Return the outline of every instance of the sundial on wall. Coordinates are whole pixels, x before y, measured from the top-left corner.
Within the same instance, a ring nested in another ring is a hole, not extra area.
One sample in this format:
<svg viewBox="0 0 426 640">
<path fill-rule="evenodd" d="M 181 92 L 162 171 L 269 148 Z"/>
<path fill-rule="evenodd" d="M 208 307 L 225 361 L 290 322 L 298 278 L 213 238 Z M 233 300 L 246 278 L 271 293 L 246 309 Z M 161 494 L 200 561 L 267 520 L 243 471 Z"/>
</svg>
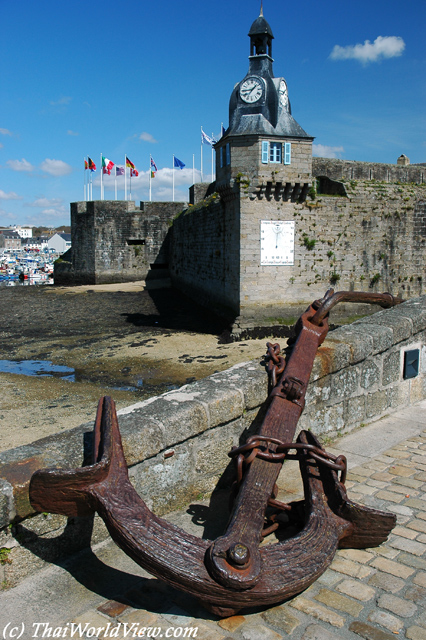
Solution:
<svg viewBox="0 0 426 640">
<path fill-rule="evenodd" d="M 261 220 L 261 265 L 294 265 L 294 239 L 295 223 L 292 221 L 279 221 Z"/>
</svg>

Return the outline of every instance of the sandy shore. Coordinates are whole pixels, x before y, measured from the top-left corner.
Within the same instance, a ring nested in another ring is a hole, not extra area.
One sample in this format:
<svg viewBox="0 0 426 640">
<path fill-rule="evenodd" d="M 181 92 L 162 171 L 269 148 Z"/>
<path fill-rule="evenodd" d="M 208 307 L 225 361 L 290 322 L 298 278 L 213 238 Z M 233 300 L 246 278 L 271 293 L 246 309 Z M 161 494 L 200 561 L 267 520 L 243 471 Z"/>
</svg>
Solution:
<svg viewBox="0 0 426 640">
<path fill-rule="evenodd" d="M 0 298 L 2 310 L 0 321 L 0 360 L 47 361 L 72 368 L 75 381 L 68 381 L 58 377 L 29 376 L 10 373 L 0 373 L 1 389 L 0 412 L 0 450 L 26 444 L 44 436 L 94 420 L 98 398 L 103 395 L 112 395 L 120 408 L 230 367 L 234 364 L 263 357 L 266 339 L 223 344 L 223 333 L 226 328 L 221 322 L 171 290 L 163 289 L 147 292 L 144 282 L 122 284 L 70 287 L 43 286 L 0 288 Z M 271 341 L 286 342 L 270 336 Z"/>
</svg>

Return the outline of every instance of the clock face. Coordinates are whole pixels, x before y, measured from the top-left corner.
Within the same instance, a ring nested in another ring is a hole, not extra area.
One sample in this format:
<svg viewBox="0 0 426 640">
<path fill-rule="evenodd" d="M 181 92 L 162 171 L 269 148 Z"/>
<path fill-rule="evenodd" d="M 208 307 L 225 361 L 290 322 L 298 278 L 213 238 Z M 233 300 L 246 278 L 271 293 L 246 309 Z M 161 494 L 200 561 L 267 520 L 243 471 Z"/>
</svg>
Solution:
<svg viewBox="0 0 426 640">
<path fill-rule="evenodd" d="M 263 84 L 261 79 L 254 77 L 250 77 L 243 82 L 240 87 L 240 96 L 242 100 L 248 103 L 253 103 L 257 101 L 262 97 L 263 91 Z"/>
<path fill-rule="evenodd" d="M 294 245 L 295 223 L 292 221 L 269 221 L 261 220 L 261 265 L 294 265 Z"/>
<path fill-rule="evenodd" d="M 281 104 L 284 108 L 288 108 L 288 94 L 286 82 L 282 79 L 281 79 L 278 92 L 279 94 L 279 99 Z"/>
</svg>

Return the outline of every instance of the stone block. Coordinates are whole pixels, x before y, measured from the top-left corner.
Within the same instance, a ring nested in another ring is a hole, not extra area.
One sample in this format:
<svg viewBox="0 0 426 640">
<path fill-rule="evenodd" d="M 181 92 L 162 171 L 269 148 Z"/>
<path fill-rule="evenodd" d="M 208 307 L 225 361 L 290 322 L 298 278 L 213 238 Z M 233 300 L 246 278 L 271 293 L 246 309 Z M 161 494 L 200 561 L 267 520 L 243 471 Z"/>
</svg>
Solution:
<svg viewBox="0 0 426 640">
<path fill-rule="evenodd" d="M 387 397 L 385 391 L 380 390 L 375 392 L 367 394 L 366 399 L 366 414 L 368 418 L 372 418 L 380 415 L 384 412 L 387 407 Z"/>
<path fill-rule="evenodd" d="M 373 350 L 373 337 L 365 333 L 362 328 L 356 325 L 340 327 L 333 332 L 329 338 L 330 341 L 335 342 L 339 341 L 347 343 L 350 347 L 351 351 L 351 363 L 356 363 L 361 361 L 368 357 Z"/>
<path fill-rule="evenodd" d="M 334 341 L 331 339 L 326 339 L 319 349 L 315 359 L 310 379 L 314 381 L 321 377 L 340 370 L 348 366 L 351 361 L 351 350 L 350 345 L 339 341 Z"/>
<path fill-rule="evenodd" d="M 373 359 L 368 359 L 363 363 L 361 367 L 360 384 L 363 389 L 370 389 L 380 383 L 381 371 L 381 362 L 377 357 Z"/>
<path fill-rule="evenodd" d="M 344 417 L 345 413 L 344 403 L 343 402 L 330 406 L 321 406 L 315 409 L 310 412 L 311 429 L 315 435 L 327 434 L 331 432 L 335 433 L 343 428 L 345 423 Z"/>
<path fill-rule="evenodd" d="M 350 396 L 355 393 L 359 384 L 360 375 L 360 371 L 356 366 L 352 366 L 337 372 L 332 378 L 331 391 L 331 400 L 337 399 L 341 400 Z"/>
<path fill-rule="evenodd" d="M 364 421 L 366 414 L 365 399 L 365 395 L 353 397 L 347 400 L 345 414 L 345 426 L 355 425 L 359 425 Z"/>
<path fill-rule="evenodd" d="M 390 384 L 393 382 L 398 382 L 400 378 L 401 362 L 401 353 L 398 349 L 398 351 L 388 353 L 384 356 L 383 361 L 383 374 L 382 381 L 385 386 Z"/>
<path fill-rule="evenodd" d="M 413 332 L 413 327 L 411 319 L 399 314 L 398 312 L 398 308 L 395 308 L 379 312 L 368 318 L 364 318 L 362 321 L 363 324 L 372 324 L 390 329 L 392 332 L 392 344 L 397 344 L 410 338 Z"/>
<path fill-rule="evenodd" d="M 212 375 L 209 379 L 214 381 L 219 380 L 221 384 L 232 389 L 239 390 L 242 394 L 244 401 L 244 410 L 250 410 L 260 406 L 265 402 L 268 394 L 268 378 L 264 365 L 257 360 L 250 361 L 252 362 L 238 364 L 225 371 Z"/>
<path fill-rule="evenodd" d="M 413 327 L 413 334 L 415 334 L 425 329 L 426 329 L 426 296 L 422 296 L 422 297 L 411 299 L 399 306 L 397 309 L 400 315 L 411 320 Z"/>
<path fill-rule="evenodd" d="M 367 335 L 371 337 L 373 341 L 373 346 L 371 356 L 382 352 L 390 348 L 393 343 L 393 332 L 390 328 L 382 324 L 378 325 L 370 318 L 366 318 L 354 322 L 352 326 L 358 328 Z"/>
<path fill-rule="evenodd" d="M 119 424 L 125 434 L 131 436 L 131 443 L 136 447 L 135 451 L 128 451 L 132 461 L 130 464 L 134 464 L 143 460 L 147 457 L 145 450 L 150 457 L 159 451 L 158 447 L 166 448 L 204 431 L 209 428 L 209 419 L 206 405 L 202 401 L 203 390 L 197 389 L 195 384 L 185 386 L 178 390 L 170 392 L 124 409 L 119 412 Z M 141 434 L 145 424 L 147 424 L 148 433 L 153 439 L 153 444 L 141 442 L 138 447 L 137 440 L 138 432 L 140 440 L 144 440 Z"/>
</svg>

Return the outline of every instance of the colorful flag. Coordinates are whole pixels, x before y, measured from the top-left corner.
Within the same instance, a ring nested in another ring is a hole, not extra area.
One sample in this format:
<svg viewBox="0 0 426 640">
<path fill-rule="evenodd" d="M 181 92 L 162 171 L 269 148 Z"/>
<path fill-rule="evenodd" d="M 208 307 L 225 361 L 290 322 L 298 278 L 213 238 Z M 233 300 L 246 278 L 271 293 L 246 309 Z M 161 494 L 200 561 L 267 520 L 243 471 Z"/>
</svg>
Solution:
<svg viewBox="0 0 426 640">
<path fill-rule="evenodd" d="M 183 169 L 186 165 L 181 161 L 178 158 L 174 157 L 174 167 L 177 168 Z"/>
<path fill-rule="evenodd" d="M 117 176 L 126 174 L 125 173 L 125 168 L 121 166 L 117 166 L 116 164 L 116 174 Z"/>
<path fill-rule="evenodd" d="M 150 165 L 151 163 L 151 168 L 152 172 L 157 172 L 158 170 L 156 165 L 154 161 L 151 156 Z"/>
<path fill-rule="evenodd" d="M 102 157 L 102 164 L 103 174 L 107 174 L 110 175 L 111 173 L 111 169 L 115 166 L 113 162 L 103 156 Z"/>
<path fill-rule="evenodd" d="M 201 128 L 201 140 L 202 144 L 208 144 L 211 146 L 216 143 L 216 140 L 212 137 L 208 136 Z"/>
<path fill-rule="evenodd" d="M 131 168 L 130 171 L 130 176 L 133 177 L 137 177 L 139 175 L 137 169 L 135 169 Z"/>
<path fill-rule="evenodd" d="M 151 178 L 155 178 L 156 173 L 153 171 L 151 171 Z"/>
<path fill-rule="evenodd" d="M 95 171 L 96 171 L 96 166 L 92 159 L 89 156 L 88 158 L 88 167 L 92 172 Z"/>
<path fill-rule="evenodd" d="M 88 162 L 85 160 L 84 159 L 84 163 L 85 167 L 84 168 L 85 170 L 89 168 Z"/>
<path fill-rule="evenodd" d="M 127 157 L 126 155 L 126 167 L 133 169 L 135 169 L 135 166 Z"/>
</svg>

